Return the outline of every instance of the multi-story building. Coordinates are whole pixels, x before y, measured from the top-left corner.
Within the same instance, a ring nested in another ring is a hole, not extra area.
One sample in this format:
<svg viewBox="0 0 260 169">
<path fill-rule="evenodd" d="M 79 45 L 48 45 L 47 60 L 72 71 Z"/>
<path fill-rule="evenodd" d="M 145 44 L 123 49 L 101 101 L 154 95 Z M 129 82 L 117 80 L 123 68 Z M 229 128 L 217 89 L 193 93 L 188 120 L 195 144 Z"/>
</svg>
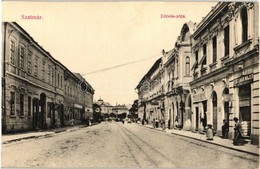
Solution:
<svg viewBox="0 0 260 169">
<path fill-rule="evenodd" d="M 93 103 L 93 98 L 94 90 L 88 82 L 78 73 L 71 73 L 70 71 L 66 71 L 65 74 L 65 120 L 67 125 L 71 124 L 71 120 L 73 119 L 73 123 L 75 124 L 79 124 L 84 123 L 88 119 L 92 119 L 93 117 L 93 107 L 92 109 Z"/>
<path fill-rule="evenodd" d="M 117 115 L 122 115 L 123 114 L 128 115 L 129 113 L 129 111 L 127 107 L 125 106 L 127 105 L 121 104 L 123 105 L 118 104 L 118 105 L 113 106 L 112 111 L 115 115 L 117 117 L 119 116 Z"/>
<path fill-rule="evenodd" d="M 43 129 L 57 126 L 57 127 L 65 125 L 64 113 L 65 91 L 65 80 L 64 76 L 65 72 L 69 71 L 66 67 L 52 57 L 51 54 L 44 49 L 20 26 L 14 22 L 4 22 L 2 25 L 2 40 L 3 44 L 2 49 L 2 66 L 3 70 L 2 79 L 2 128 L 4 132 L 13 132 L 23 130 Z M 94 91 L 90 93 L 93 95 Z"/>
<path fill-rule="evenodd" d="M 219 2 L 198 25 L 192 37 L 194 39 L 192 52 L 192 56 L 195 61 L 192 68 L 194 80 L 191 83 L 193 110 L 192 125 L 193 129 L 198 130 L 206 126 L 206 124 L 211 124 L 220 136 L 222 123 L 225 118 L 228 122 L 229 128 L 229 138 L 233 138 L 234 117 L 238 117 L 241 123 L 244 136 L 250 137 L 253 144 L 259 144 L 259 54 L 258 50 L 259 44 L 259 19 L 258 21 L 259 13 L 258 3 L 248 2 Z"/>
<path fill-rule="evenodd" d="M 190 21 L 184 24 L 181 30 L 180 36 L 176 40 L 174 48 L 168 52 L 164 52 L 164 56 L 166 57 L 166 61 L 164 65 L 166 73 L 165 74 L 165 78 L 166 84 L 165 82 L 166 96 L 165 98 L 166 102 L 166 115 L 168 122 L 168 127 L 171 128 L 175 126 L 189 130 L 190 130 L 191 126 L 191 103 L 190 88 L 189 83 L 192 79 L 192 75 L 190 71 L 192 62 L 191 55 L 192 43 L 191 38 L 191 34 L 194 32 L 195 24 Z"/>
<path fill-rule="evenodd" d="M 164 94 L 164 80 L 163 57 L 160 57 L 154 64 L 147 73 L 141 80 L 136 88 L 138 90 L 139 100 L 138 112 L 138 117 L 145 120 L 149 123 L 150 122 L 154 119 L 163 120 L 165 120 L 164 111 L 165 111 Z"/>
<path fill-rule="evenodd" d="M 96 104 L 100 106 L 101 110 L 101 115 L 109 116 L 109 114 L 113 112 L 113 107 L 109 102 L 105 102 L 104 100 L 100 98 L 96 103 Z"/>
<path fill-rule="evenodd" d="M 242 125 L 242 130 L 244 137 L 251 139 L 251 144 L 259 144 L 259 40 L 259 7 L 257 2 L 219 2 L 198 25 L 189 22 L 183 25 L 180 36 L 178 38 L 173 49 L 168 52 L 163 52 L 163 56 L 164 74 L 165 95 L 164 100 L 160 102 L 165 104 L 165 119 L 168 120 L 168 127 L 170 128 L 177 123 L 179 127 L 189 130 L 202 132 L 209 123 L 217 131 L 217 135 L 221 136 L 221 131 L 224 119 L 226 120 L 230 130 L 228 134 L 230 139 L 234 137 L 234 123 L 233 118 L 238 117 Z M 160 61 L 157 61 L 139 83 L 136 89 L 138 89 L 139 105 L 138 111 L 139 117 L 146 119 L 153 111 L 158 110 L 155 107 L 161 104 L 156 101 L 157 95 L 157 87 L 151 87 L 151 77 L 156 77 L 156 71 Z M 153 100 L 156 105 L 153 108 Z"/>
</svg>

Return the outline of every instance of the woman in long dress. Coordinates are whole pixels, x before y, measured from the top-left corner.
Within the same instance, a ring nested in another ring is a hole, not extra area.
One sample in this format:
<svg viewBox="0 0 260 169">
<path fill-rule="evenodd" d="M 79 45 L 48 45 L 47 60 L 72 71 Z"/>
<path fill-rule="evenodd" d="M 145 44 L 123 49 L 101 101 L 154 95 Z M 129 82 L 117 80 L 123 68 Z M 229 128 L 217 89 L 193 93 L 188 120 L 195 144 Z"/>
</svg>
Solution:
<svg viewBox="0 0 260 169">
<path fill-rule="evenodd" d="M 233 119 L 235 123 L 235 128 L 234 126 L 235 133 L 233 143 L 235 145 L 243 145 L 245 143 L 243 138 L 242 135 L 242 130 L 241 125 L 238 121 L 238 118 L 234 117 L 236 118 Z"/>
</svg>

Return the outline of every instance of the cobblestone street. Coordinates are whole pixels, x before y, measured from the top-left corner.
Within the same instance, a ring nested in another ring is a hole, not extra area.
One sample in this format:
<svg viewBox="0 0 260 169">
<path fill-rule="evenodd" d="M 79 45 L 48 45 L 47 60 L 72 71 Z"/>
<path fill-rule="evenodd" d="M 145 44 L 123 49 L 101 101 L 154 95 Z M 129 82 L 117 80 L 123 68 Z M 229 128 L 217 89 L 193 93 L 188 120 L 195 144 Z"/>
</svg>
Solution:
<svg viewBox="0 0 260 169">
<path fill-rule="evenodd" d="M 197 168 L 201 167 L 212 168 L 258 168 L 258 160 L 259 156 L 255 156 L 221 147 L 196 140 L 174 135 L 156 130 L 144 127 L 134 123 L 131 124 L 127 123 L 123 124 L 120 122 L 104 122 L 97 125 L 85 128 L 79 128 L 76 130 L 68 130 L 64 132 L 51 134 L 43 137 L 29 139 L 3 144 L 2 149 L 2 167 L 92 167 L 179 167 L 190 167 Z"/>
</svg>

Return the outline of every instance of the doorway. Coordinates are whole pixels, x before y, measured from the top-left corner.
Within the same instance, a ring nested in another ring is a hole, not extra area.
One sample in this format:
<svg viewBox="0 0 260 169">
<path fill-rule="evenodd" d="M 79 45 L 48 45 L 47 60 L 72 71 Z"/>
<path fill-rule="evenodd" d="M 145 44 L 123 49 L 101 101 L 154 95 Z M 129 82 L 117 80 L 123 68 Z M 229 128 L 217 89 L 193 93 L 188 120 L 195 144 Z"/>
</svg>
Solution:
<svg viewBox="0 0 260 169">
<path fill-rule="evenodd" d="M 213 112 L 213 126 L 214 130 L 217 130 L 217 95 L 215 91 L 213 91 L 212 96 L 212 100 L 213 110 L 212 108 Z"/>
<path fill-rule="evenodd" d="M 196 127 L 195 125 L 196 129 L 195 127 L 196 131 L 198 131 L 199 125 L 199 119 L 200 121 L 199 116 L 199 108 L 197 107 L 195 108 L 196 120 Z"/>
</svg>

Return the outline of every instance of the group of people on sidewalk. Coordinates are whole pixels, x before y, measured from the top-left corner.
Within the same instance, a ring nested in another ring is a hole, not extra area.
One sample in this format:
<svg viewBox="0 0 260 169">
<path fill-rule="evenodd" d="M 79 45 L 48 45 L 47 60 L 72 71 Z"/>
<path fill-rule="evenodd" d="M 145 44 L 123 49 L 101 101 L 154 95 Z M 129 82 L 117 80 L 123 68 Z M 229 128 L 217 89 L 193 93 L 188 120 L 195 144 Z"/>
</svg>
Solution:
<svg viewBox="0 0 260 169">
<path fill-rule="evenodd" d="M 245 143 L 245 142 L 243 138 L 242 132 L 242 128 L 238 118 L 236 117 L 233 118 L 233 119 L 235 123 L 234 130 L 234 135 L 233 144 L 236 145 L 244 145 Z M 215 134 L 213 133 L 215 133 L 213 129 L 211 124 L 208 124 L 207 127 L 207 133 L 206 131 L 207 140 L 213 140 L 213 138 Z M 226 120 L 223 120 L 222 133 L 222 137 L 223 139 L 228 138 L 228 129 L 229 127 Z"/>
</svg>

